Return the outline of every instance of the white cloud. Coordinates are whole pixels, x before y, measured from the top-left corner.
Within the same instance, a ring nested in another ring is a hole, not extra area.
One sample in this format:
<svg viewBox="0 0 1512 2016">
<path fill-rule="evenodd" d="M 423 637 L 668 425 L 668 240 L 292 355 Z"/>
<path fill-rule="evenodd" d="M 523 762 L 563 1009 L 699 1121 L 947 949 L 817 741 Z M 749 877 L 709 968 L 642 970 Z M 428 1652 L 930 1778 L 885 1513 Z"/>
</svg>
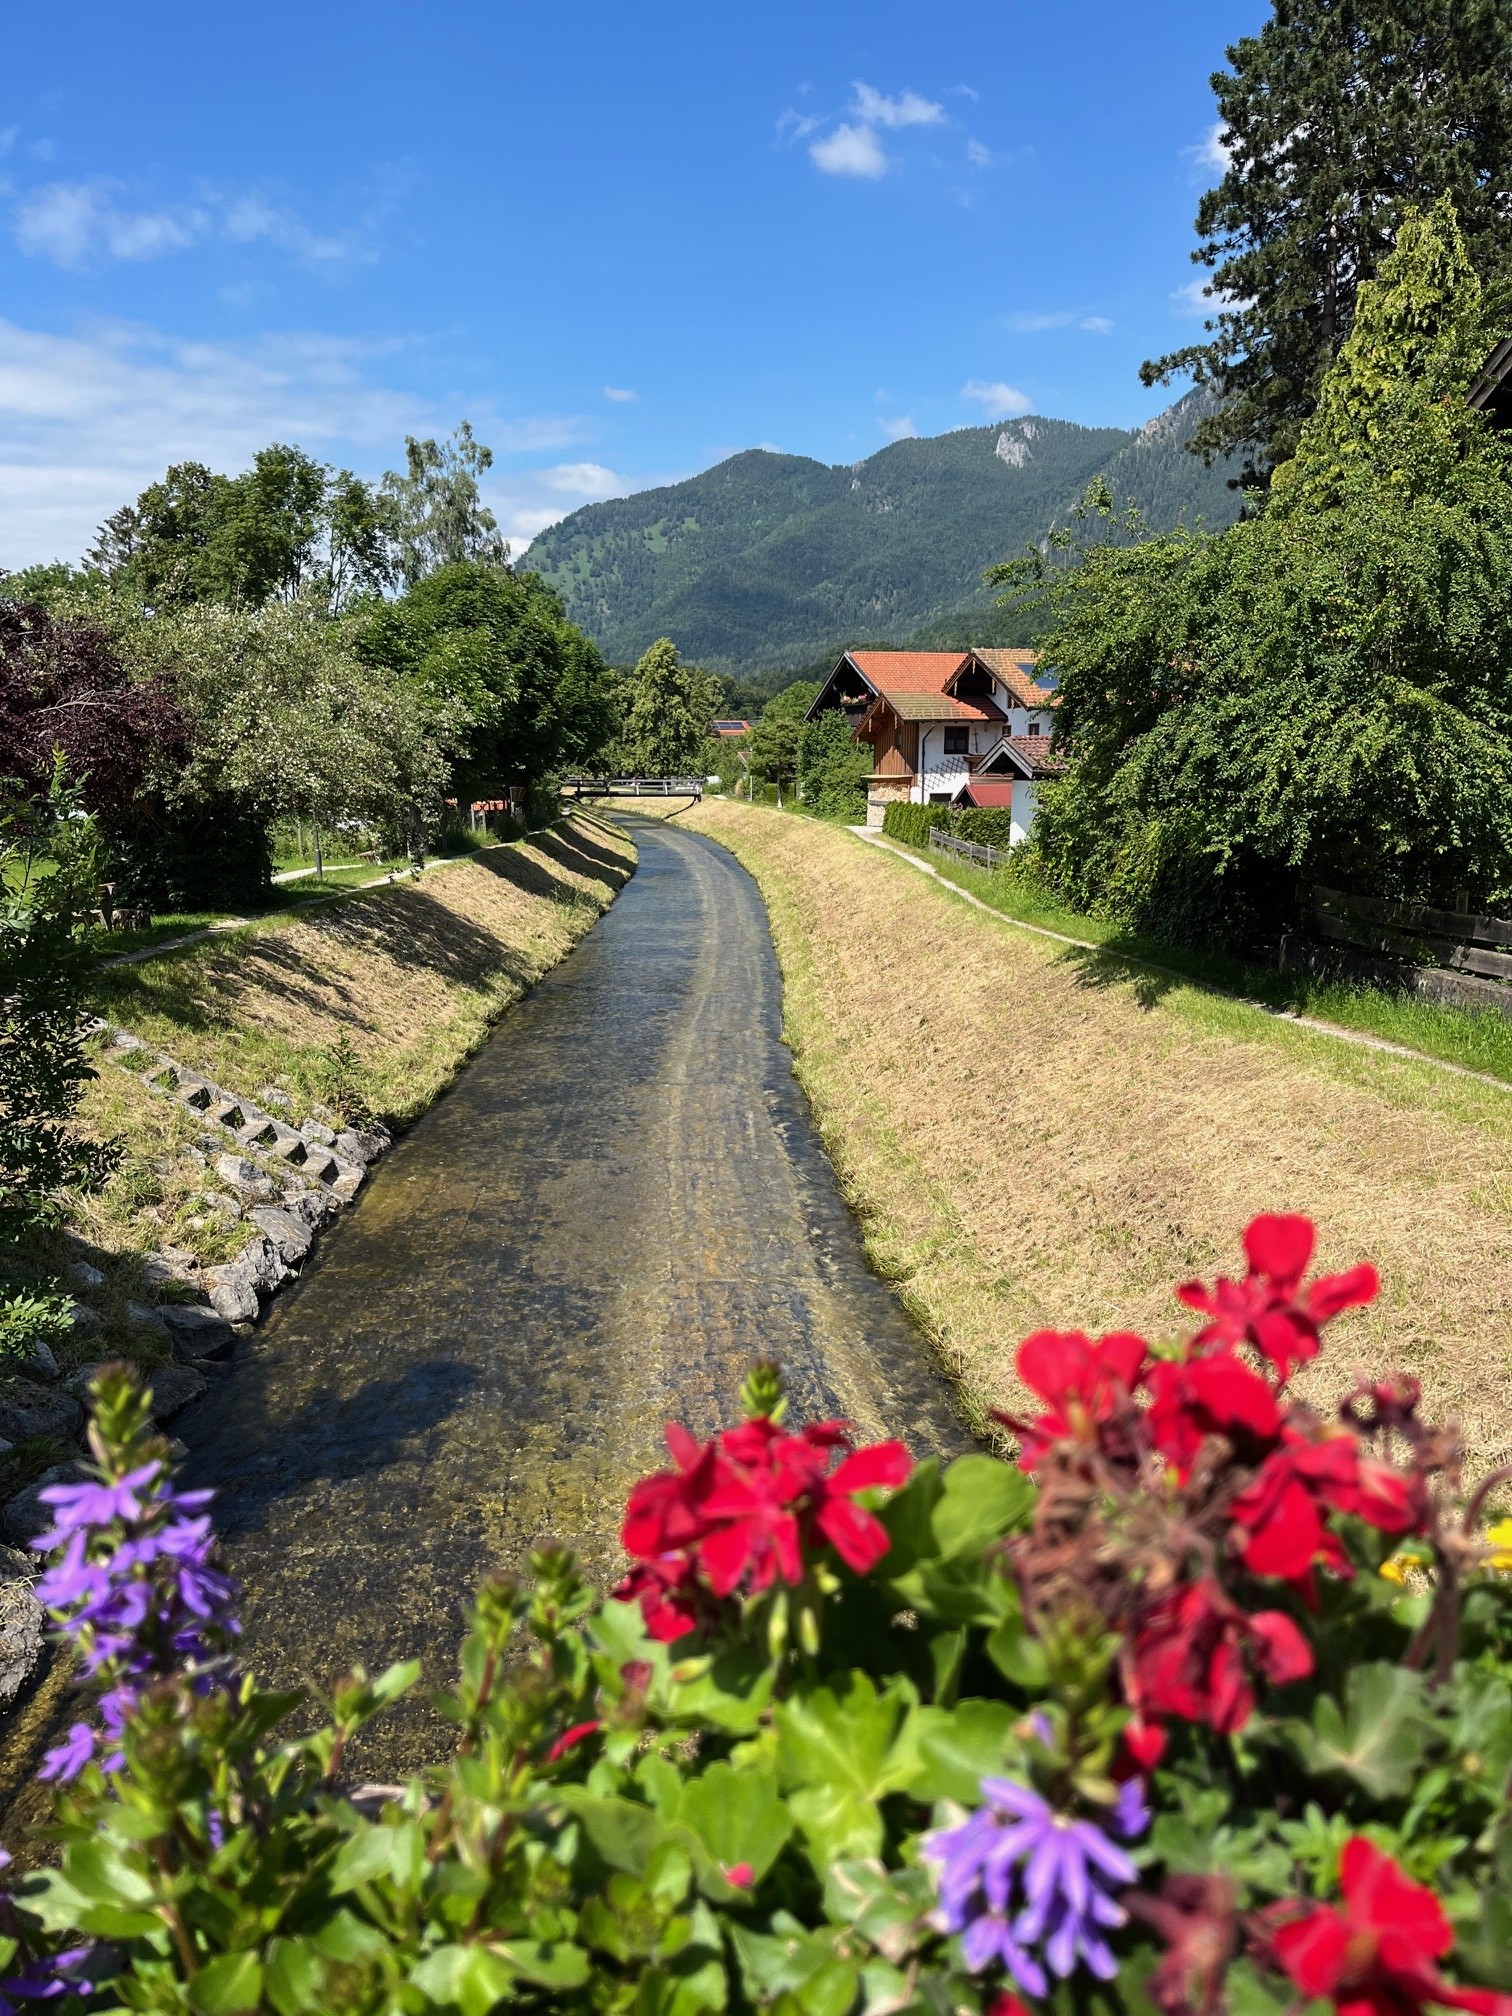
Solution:
<svg viewBox="0 0 1512 2016">
<path fill-rule="evenodd" d="M 1014 311 L 1003 318 L 1006 326 L 1016 334 L 1035 334 L 1074 327 L 1089 333 L 1104 335 L 1111 334 L 1115 326 L 1112 320 L 1104 316 L 1084 313 L 1079 310 L 1054 311 Z"/>
<path fill-rule="evenodd" d="M 1002 381 L 982 381 L 972 379 L 963 386 L 961 397 L 982 405 L 989 420 L 996 421 L 1023 416 L 1033 411 L 1033 401 L 1022 392 Z"/>
<path fill-rule="evenodd" d="M 377 255 L 366 232 L 333 235 L 315 232 L 290 210 L 272 203 L 256 190 L 238 193 L 205 191 L 193 202 L 155 208 L 130 206 L 124 185 L 107 178 L 52 183 L 22 195 L 13 209 L 12 228 L 20 250 L 73 271 L 107 260 L 145 261 L 177 253 L 212 238 L 240 246 L 262 241 L 314 265 L 369 260 Z"/>
<path fill-rule="evenodd" d="M 605 466 L 591 462 L 562 463 L 534 473 L 550 490 L 583 497 L 600 498 L 623 494 L 624 480 Z"/>
<path fill-rule="evenodd" d="M 966 148 L 967 158 L 972 165 L 984 168 L 990 165 L 994 158 L 990 149 L 973 137 L 967 139 Z"/>
<path fill-rule="evenodd" d="M 893 418 L 880 418 L 878 423 L 885 436 L 891 441 L 917 437 L 918 430 L 911 415 L 904 415 Z"/>
<path fill-rule="evenodd" d="M 864 82 L 857 81 L 854 86 L 853 112 L 856 117 L 869 126 L 879 125 L 891 129 L 944 123 L 946 117 L 943 106 L 907 89 L 896 98 L 889 97 Z"/>
<path fill-rule="evenodd" d="M 1206 316 L 1216 311 L 1221 302 L 1218 298 L 1207 294 L 1205 290 L 1210 283 L 1200 279 L 1194 279 L 1171 291 L 1170 299 L 1179 312 L 1185 315 Z"/>
<path fill-rule="evenodd" d="M 855 126 L 842 122 L 831 134 L 813 143 L 809 150 L 812 159 L 823 173 L 877 179 L 884 175 L 888 166 L 888 158 L 874 130 L 869 126 Z"/>
<path fill-rule="evenodd" d="M 245 467 L 255 451 L 273 439 L 298 442 L 312 452 L 376 474 L 402 460 L 404 434 L 448 432 L 459 416 L 381 380 L 381 365 L 404 346 L 368 344 L 317 333 L 270 336 L 243 346 L 185 342 L 144 328 L 112 324 L 67 337 L 0 322 L 0 568 L 82 554 L 102 519 L 177 461 L 196 458 L 224 471 Z M 479 433 L 501 456 L 557 453 L 585 437 L 585 422 L 569 415 L 500 419 L 476 401 L 469 411 Z M 562 512 L 543 484 L 520 503 Z"/>
<path fill-rule="evenodd" d="M 606 384 L 603 388 L 603 397 L 614 403 L 634 403 L 638 398 L 638 394 L 633 390 Z"/>
<path fill-rule="evenodd" d="M 780 139 L 789 144 L 794 144 L 804 139 L 822 125 L 824 119 L 820 115 L 800 114 L 789 106 L 777 120 L 777 131 Z"/>
<path fill-rule="evenodd" d="M 1197 170 L 1220 176 L 1226 173 L 1231 163 L 1231 152 L 1224 139 L 1226 128 L 1221 120 L 1210 127 L 1198 145 L 1184 149 L 1183 152 Z"/>
</svg>

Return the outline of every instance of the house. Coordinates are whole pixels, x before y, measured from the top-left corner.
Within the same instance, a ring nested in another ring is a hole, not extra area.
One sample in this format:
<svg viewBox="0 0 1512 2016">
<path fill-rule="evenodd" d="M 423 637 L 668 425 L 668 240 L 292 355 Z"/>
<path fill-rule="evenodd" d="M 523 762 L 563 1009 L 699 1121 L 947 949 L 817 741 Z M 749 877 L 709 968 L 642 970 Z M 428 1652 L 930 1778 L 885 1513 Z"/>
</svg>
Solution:
<svg viewBox="0 0 1512 2016">
<path fill-rule="evenodd" d="M 743 720 L 729 719 L 713 720 L 710 725 L 710 732 L 714 737 L 724 739 L 735 739 L 749 732 L 751 724 Z"/>
<path fill-rule="evenodd" d="M 1035 652 L 984 647 L 956 652 L 857 650 L 843 655 L 809 710 L 808 719 L 838 706 L 852 720 L 854 738 L 871 746 L 874 766 L 868 789 L 868 825 L 881 826 L 888 802 L 953 804 L 983 802 L 963 794 L 980 782 L 994 793 L 993 802 L 1016 804 L 1024 834 L 1032 821 L 1035 784 L 1055 767 L 1048 753 L 1056 695 L 1035 680 Z"/>
</svg>

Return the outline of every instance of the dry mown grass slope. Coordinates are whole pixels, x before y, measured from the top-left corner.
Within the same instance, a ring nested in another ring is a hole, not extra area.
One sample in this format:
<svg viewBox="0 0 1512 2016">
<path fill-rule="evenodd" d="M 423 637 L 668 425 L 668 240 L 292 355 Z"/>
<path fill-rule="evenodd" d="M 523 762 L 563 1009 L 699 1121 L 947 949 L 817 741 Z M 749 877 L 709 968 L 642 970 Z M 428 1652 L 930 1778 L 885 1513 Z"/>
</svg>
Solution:
<svg viewBox="0 0 1512 2016">
<path fill-rule="evenodd" d="M 355 1056 L 355 1090 L 368 1108 L 402 1123 L 425 1108 L 483 1039 L 491 1023 L 559 960 L 609 903 L 632 869 L 634 849 L 621 832 L 581 816 L 524 842 L 445 864 L 417 879 L 200 943 L 177 954 L 106 973 L 97 991 L 98 1012 L 234 1092 L 252 1097 L 267 1083 L 284 1087 L 300 1106 L 331 1095 L 332 1048 L 346 1038 Z M 152 1248 L 168 1237 L 213 1259 L 216 1234 L 185 1226 L 195 1185 L 192 1167 L 175 1168 L 173 1157 L 200 1129 L 196 1121 L 108 1063 L 86 1097 L 81 1120 L 95 1134 L 125 1136 L 128 1152 L 123 1171 L 101 1198 L 80 1202 L 75 1221 L 105 1251 Z"/>
<path fill-rule="evenodd" d="M 1238 1231 L 1257 1209 L 1304 1210 L 1317 1221 L 1324 1265 L 1374 1258 L 1385 1284 L 1377 1307 L 1336 1326 L 1325 1379 L 1330 1391 L 1357 1366 L 1417 1372 L 1434 1409 L 1457 1412 L 1478 1459 L 1512 1458 L 1512 1096 L 1436 1070 L 1316 1036 L 1185 984 L 1160 982 L 1099 956 L 1069 951 L 977 912 L 900 861 L 819 823 L 713 800 L 690 817 L 747 865 L 764 893 L 784 974 L 787 1035 L 832 1155 L 866 1226 L 877 1265 L 894 1277 L 978 1402 L 1021 1403 L 1011 1365 L 1018 1338 L 1035 1327 L 1176 1329 L 1173 1282 L 1238 1264 Z"/>
</svg>

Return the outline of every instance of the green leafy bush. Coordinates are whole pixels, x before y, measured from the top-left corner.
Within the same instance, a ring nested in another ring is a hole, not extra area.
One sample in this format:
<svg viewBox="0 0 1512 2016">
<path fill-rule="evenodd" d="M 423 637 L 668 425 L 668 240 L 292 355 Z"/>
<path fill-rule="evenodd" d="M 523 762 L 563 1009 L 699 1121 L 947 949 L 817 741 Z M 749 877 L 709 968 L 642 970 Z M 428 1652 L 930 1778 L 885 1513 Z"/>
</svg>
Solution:
<svg viewBox="0 0 1512 2016">
<path fill-rule="evenodd" d="M 798 780 L 804 804 L 820 816 L 858 823 L 866 817 L 867 783 L 873 765 L 870 748 L 854 740 L 850 719 L 841 709 L 830 709 L 801 727 L 798 750 Z"/>
<path fill-rule="evenodd" d="M 563 1550 L 539 1550 L 528 1583 L 496 1578 L 480 1592 L 449 1713 L 457 1755 L 398 1790 L 351 1791 L 342 1770 L 353 1737 L 417 1681 L 413 1665 L 339 1687 L 328 1726 L 307 1737 L 282 1732 L 296 1697 L 266 1692 L 237 1667 L 234 1601 L 198 1498 L 175 1492 L 144 1401 L 121 1370 L 97 1378 L 92 1441 L 100 1482 L 52 1488 L 54 1565 L 38 1587 L 105 1697 L 101 1727 L 80 1720 L 50 1755 L 57 1862 L 18 1881 L 4 1926 L 9 1995 L 99 1994 L 105 2006 L 225 2016 L 232 2012 L 569 2010 L 853 2016 L 1017 2016 L 1028 2005 L 1089 2016 L 1266 2016 L 1331 2005 L 1348 2016 L 1414 2016 L 1427 2004 L 1512 2016 L 1512 1521 L 1482 1530 L 1500 1472 L 1464 1497 L 1455 1438 L 1422 1422 L 1412 1381 L 1355 1384 L 1326 1416 L 1288 1391 L 1331 1317 L 1377 1292 L 1372 1268 L 1304 1282 L 1313 1231 L 1305 1219 L 1263 1217 L 1248 1227 L 1244 1276 L 1178 1291 L 1202 1326 L 1183 1341 L 1041 1332 L 1020 1347 L 1018 1371 L 1043 1411 L 1012 1423 L 1020 1467 L 972 1453 L 944 1469 L 889 1442 L 857 1450 L 840 1422 L 790 1428 L 774 1368 L 752 1372 L 742 1424 L 705 1443 L 669 1427 L 670 1468 L 634 1487 L 622 1534 L 633 1567 L 611 1599 L 596 1598 Z"/>
<path fill-rule="evenodd" d="M 948 807 L 919 805 L 893 800 L 884 808 L 883 833 L 913 847 L 927 847 L 930 829 L 935 826 L 949 831 L 950 812 Z"/>
<path fill-rule="evenodd" d="M 1013 845 L 1011 812 L 1005 808 L 983 807 L 962 807 L 952 813 L 951 830 L 960 838 L 978 844 L 1007 849 Z"/>
</svg>

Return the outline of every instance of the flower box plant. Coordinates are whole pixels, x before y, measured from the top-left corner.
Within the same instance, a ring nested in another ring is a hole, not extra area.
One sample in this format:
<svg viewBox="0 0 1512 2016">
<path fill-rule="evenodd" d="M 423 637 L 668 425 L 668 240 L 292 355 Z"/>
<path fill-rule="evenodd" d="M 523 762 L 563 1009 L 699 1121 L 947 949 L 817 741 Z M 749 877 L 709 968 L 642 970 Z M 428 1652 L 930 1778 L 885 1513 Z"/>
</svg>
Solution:
<svg viewBox="0 0 1512 2016">
<path fill-rule="evenodd" d="M 588 1590 L 564 1549 L 541 1547 L 529 1581 L 494 1580 L 480 1592 L 453 1697 L 457 1755 L 396 1792 L 354 1790 L 345 1773 L 351 1740 L 418 1678 L 410 1666 L 339 1688 L 315 1736 L 280 1735 L 294 1697 L 262 1691 L 238 1663 L 234 1605 L 199 1494 L 176 1493 L 141 1397 L 123 1372 L 98 1379 L 93 1439 L 100 1481 L 54 1491 L 56 1560 L 41 1588 L 103 1690 L 98 1720 L 81 1720 L 51 1755 L 59 1865 L 20 1879 L 6 1908 L 8 1997 L 223 2016 L 239 2010 L 485 2013 L 503 2004 L 672 2016 L 768 2008 L 787 2016 L 1018 2016 L 1027 2009 L 1250 2016 L 1331 2004 L 1346 2016 L 1401 2016 L 1436 2007 L 1512 2016 L 1512 1600 L 1503 1530 L 1485 1530 L 1500 1474 L 1465 1492 L 1455 1434 L 1423 1424 L 1412 1381 L 1355 1384 L 1328 1415 L 1294 1398 L 1290 1383 L 1335 1315 L 1377 1293 L 1371 1268 L 1306 1283 L 1312 1226 L 1265 1216 L 1248 1227 L 1244 1275 L 1177 1291 L 1201 1326 L 1180 1340 L 1042 1332 L 1021 1346 L 1018 1368 L 1042 1411 L 1013 1422 L 1018 1466 L 974 1453 L 943 1469 L 891 1443 L 856 1449 L 843 1423 L 790 1424 L 774 1369 L 751 1373 L 743 1422 L 706 1443 L 670 1428 L 671 1466 L 631 1492 L 623 1533 L 631 1570 L 607 1600 Z"/>
</svg>

